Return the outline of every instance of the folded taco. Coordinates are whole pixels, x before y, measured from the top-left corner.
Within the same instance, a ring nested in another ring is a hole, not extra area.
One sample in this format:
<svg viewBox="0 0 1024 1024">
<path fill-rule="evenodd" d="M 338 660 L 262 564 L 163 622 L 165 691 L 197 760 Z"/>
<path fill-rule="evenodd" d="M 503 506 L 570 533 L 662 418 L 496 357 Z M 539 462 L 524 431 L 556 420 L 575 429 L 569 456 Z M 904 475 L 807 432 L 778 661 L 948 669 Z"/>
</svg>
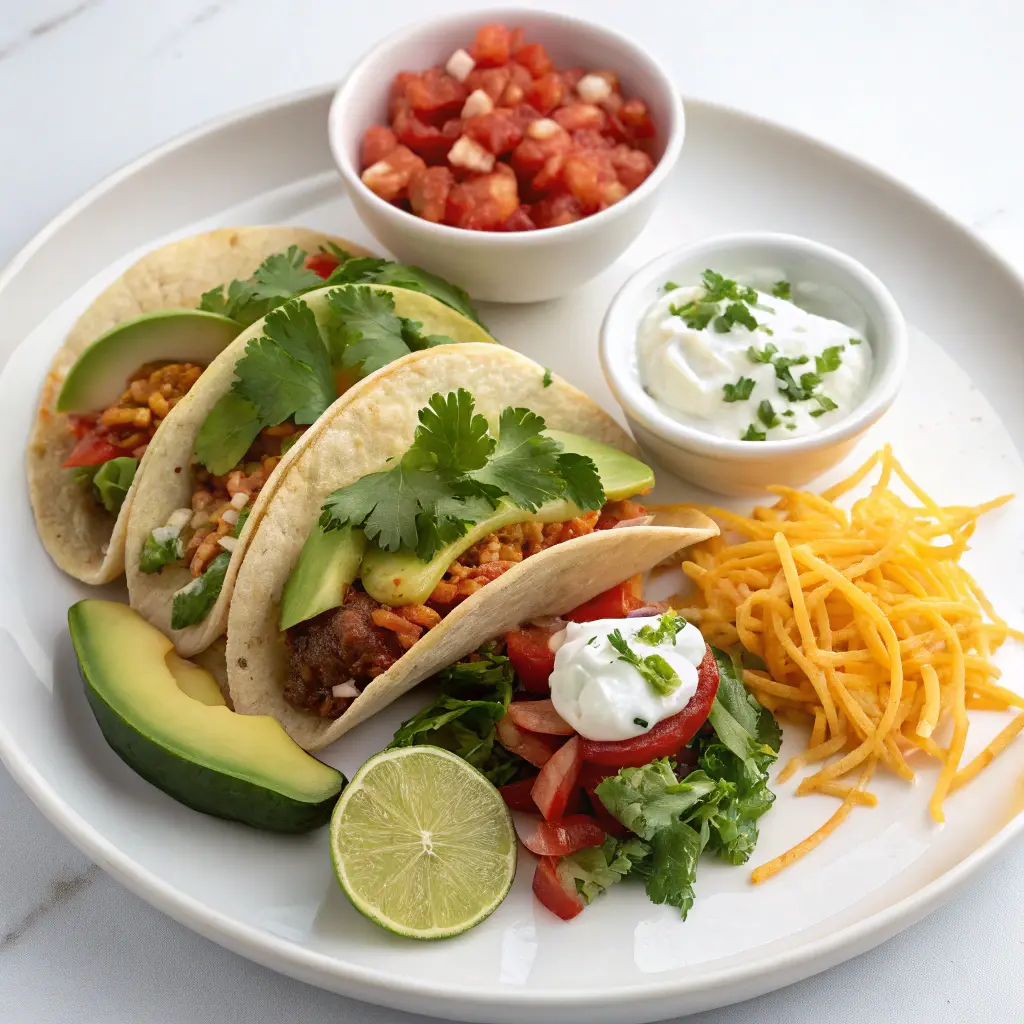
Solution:
<svg viewBox="0 0 1024 1024">
<path fill-rule="evenodd" d="M 49 554 L 61 569 L 87 583 L 103 584 L 123 573 L 125 532 L 139 464 L 170 410 L 197 383 L 205 369 L 246 325 L 295 292 L 319 285 L 344 256 L 364 251 L 322 233 L 296 227 L 244 227 L 222 229 L 183 239 L 148 253 L 105 290 L 78 319 L 54 360 L 45 381 L 27 456 L 28 484 L 38 531 Z"/>
<path fill-rule="evenodd" d="M 362 256 L 341 262 L 328 279 L 337 282 L 288 300 L 242 332 L 219 355 L 167 419 L 164 429 L 150 443 L 137 481 L 127 539 L 126 570 L 131 605 L 173 640 L 180 654 L 187 656 L 203 649 L 224 631 L 236 573 L 266 505 L 303 449 L 317 438 L 324 414 L 349 388 L 411 351 L 465 342 L 494 343 L 459 290 L 417 269 Z"/>
<path fill-rule="evenodd" d="M 228 682 L 236 711 L 275 716 L 298 743 L 310 751 L 322 748 L 417 684 L 492 638 L 533 618 L 566 612 L 718 530 L 699 513 L 686 526 L 654 526 L 634 499 L 653 485 L 653 472 L 637 458 L 632 439 L 591 399 L 522 355 L 497 346 L 468 344 L 412 353 L 349 390 L 323 418 L 269 502 L 237 576 L 227 633 Z"/>
</svg>

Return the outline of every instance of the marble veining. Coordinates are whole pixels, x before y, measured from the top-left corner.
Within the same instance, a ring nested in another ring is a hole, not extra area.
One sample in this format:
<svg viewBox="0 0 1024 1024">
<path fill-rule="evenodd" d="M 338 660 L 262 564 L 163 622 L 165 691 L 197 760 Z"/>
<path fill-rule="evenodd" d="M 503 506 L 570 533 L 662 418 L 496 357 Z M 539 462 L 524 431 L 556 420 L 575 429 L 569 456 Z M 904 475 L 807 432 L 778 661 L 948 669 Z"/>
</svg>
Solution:
<svg viewBox="0 0 1024 1024">
<path fill-rule="evenodd" d="M 101 869 L 93 863 L 83 871 L 54 879 L 49 884 L 43 899 L 3 933 L 0 937 L 0 954 L 17 943 L 47 915 L 64 907 L 81 892 L 87 889 L 101 876 Z"/>
<path fill-rule="evenodd" d="M 49 17 L 30 26 L 24 33 L 0 47 L 0 62 L 33 42 L 68 26 L 84 13 L 98 6 L 104 0 L 82 0 L 78 4 L 67 10 Z"/>
</svg>

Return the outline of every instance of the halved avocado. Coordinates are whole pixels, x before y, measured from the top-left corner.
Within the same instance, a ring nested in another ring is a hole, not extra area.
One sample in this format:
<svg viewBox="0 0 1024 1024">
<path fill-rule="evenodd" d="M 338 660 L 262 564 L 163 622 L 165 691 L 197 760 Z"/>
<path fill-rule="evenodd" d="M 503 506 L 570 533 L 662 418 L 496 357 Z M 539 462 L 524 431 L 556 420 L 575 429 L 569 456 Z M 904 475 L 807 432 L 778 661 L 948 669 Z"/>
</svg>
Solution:
<svg viewBox="0 0 1024 1024">
<path fill-rule="evenodd" d="M 390 553 L 374 546 L 366 547 L 362 532 L 345 530 L 326 533 L 316 523 L 287 582 L 281 604 L 280 625 L 283 630 L 341 604 L 345 586 L 359 577 L 366 592 L 378 601 L 391 605 L 425 603 L 451 563 L 477 541 L 506 525 L 528 521 L 545 523 L 564 521 L 580 514 L 580 510 L 567 500 L 550 501 L 534 513 L 503 502 L 490 517 L 471 526 L 465 534 L 426 562 L 405 549 Z M 655 482 L 651 468 L 626 453 L 583 436 L 552 430 L 545 433 L 562 444 L 564 450 L 588 456 L 595 462 L 608 500 L 620 500 L 649 490 Z"/>
<path fill-rule="evenodd" d="M 346 781 L 343 775 L 304 752 L 272 717 L 239 715 L 225 707 L 215 680 L 208 672 L 175 656 L 171 641 L 125 604 L 88 598 L 69 608 L 69 627 L 90 705 L 108 745 L 139 775 L 181 802 L 202 812 L 278 832 L 303 832 L 326 824 Z"/>
<path fill-rule="evenodd" d="M 242 326 L 227 317 L 202 310 L 160 310 L 121 323 L 92 342 L 76 360 L 64 381 L 56 406 L 59 412 L 93 412 L 107 407 L 119 398 L 130 375 L 146 363 L 166 361 L 199 363 L 205 367 L 241 332 Z"/>
</svg>

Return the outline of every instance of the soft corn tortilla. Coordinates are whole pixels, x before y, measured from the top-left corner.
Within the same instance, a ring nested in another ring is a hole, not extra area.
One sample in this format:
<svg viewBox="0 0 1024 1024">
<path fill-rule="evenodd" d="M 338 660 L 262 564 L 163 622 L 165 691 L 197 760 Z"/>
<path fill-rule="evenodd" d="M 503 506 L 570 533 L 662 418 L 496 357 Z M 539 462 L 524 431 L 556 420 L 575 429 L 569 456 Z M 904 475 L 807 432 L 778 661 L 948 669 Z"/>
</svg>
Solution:
<svg viewBox="0 0 1024 1024">
<path fill-rule="evenodd" d="M 137 566 L 145 540 L 154 528 L 164 525 L 175 509 L 189 507 L 193 490 L 190 465 L 197 435 L 212 407 L 231 388 L 236 363 L 244 354 L 249 341 L 263 334 L 263 320 L 246 329 L 220 353 L 186 397 L 174 408 L 151 443 L 135 480 L 135 492 L 124 559 L 131 606 L 171 639 L 179 653 L 186 658 L 204 649 L 226 630 L 229 605 L 239 567 L 266 507 L 288 472 L 354 392 L 373 387 L 373 381 L 390 370 L 390 365 L 370 375 L 339 398 L 291 447 L 259 492 L 232 555 L 219 598 L 203 621 L 177 631 L 171 628 L 173 594 L 193 579 L 186 565 L 167 566 L 158 574 L 143 574 Z M 485 329 L 437 300 L 422 293 L 380 285 L 368 285 L 375 290 L 390 292 L 401 304 L 400 314 L 420 322 L 424 333 L 448 335 L 458 342 L 476 343 L 472 347 L 498 347 Z M 330 318 L 327 296 L 337 285 L 306 293 L 303 298 L 320 322 Z M 344 461 L 345 452 L 336 453 Z"/>
<path fill-rule="evenodd" d="M 76 483 L 71 472 L 61 468 L 75 442 L 67 427 L 67 415 L 54 410 L 65 376 L 78 357 L 94 340 L 122 322 L 157 310 L 198 308 L 202 293 L 236 278 L 247 279 L 266 258 L 295 244 L 309 253 L 331 241 L 356 255 L 366 255 L 366 250 L 338 238 L 302 227 L 268 227 L 224 228 L 171 243 L 144 256 L 111 285 L 80 316 L 53 361 L 45 381 L 26 459 L 29 491 L 39 535 L 50 557 L 62 570 L 88 584 L 102 584 L 117 578 L 124 570 L 125 538 L 130 509 L 146 456 L 116 518 L 95 501 L 89 488 Z"/>
<path fill-rule="evenodd" d="M 575 432 L 635 454 L 636 446 L 615 421 L 583 393 L 556 377 L 544 388 L 544 368 L 520 354 L 495 346 L 469 344 L 437 348 L 404 357 L 349 391 L 321 419 L 317 437 L 298 454 L 267 507 L 237 577 L 228 623 L 227 655 L 229 690 L 237 712 L 274 715 L 298 744 L 311 751 L 321 749 L 443 667 L 476 649 L 481 643 L 536 616 L 563 613 L 634 574 L 648 570 L 678 550 L 718 533 L 716 525 L 698 513 L 683 527 L 646 526 L 605 531 L 569 541 L 532 556 L 462 603 L 414 645 L 389 671 L 371 682 L 339 719 L 326 719 L 293 708 L 282 698 L 288 663 L 283 635 L 277 627 L 282 590 L 328 494 L 384 467 L 387 460 L 405 452 L 413 441 L 418 412 L 435 392 L 448 393 L 462 386 L 472 393 L 478 410 L 495 426 L 504 406 L 526 407 L 543 416 L 549 428 Z"/>
</svg>

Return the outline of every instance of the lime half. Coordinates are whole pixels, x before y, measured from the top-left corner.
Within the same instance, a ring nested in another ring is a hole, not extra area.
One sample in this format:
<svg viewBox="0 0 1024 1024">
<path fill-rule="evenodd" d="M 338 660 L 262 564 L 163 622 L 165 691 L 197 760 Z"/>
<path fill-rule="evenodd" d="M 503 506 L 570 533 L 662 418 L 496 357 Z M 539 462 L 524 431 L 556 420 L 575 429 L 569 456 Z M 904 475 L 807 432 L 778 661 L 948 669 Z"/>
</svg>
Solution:
<svg viewBox="0 0 1024 1024">
<path fill-rule="evenodd" d="M 360 912 L 390 932 L 422 940 L 449 937 L 469 930 L 491 914 L 504 899 L 512 883 L 516 865 L 516 838 L 511 816 L 500 794 L 480 772 L 451 752 L 431 745 L 386 750 L 372 757 L 360 768 L 336 805 L 331 822 L 331 852 L 335 873 L 344 892 Z"/>
</svg>

